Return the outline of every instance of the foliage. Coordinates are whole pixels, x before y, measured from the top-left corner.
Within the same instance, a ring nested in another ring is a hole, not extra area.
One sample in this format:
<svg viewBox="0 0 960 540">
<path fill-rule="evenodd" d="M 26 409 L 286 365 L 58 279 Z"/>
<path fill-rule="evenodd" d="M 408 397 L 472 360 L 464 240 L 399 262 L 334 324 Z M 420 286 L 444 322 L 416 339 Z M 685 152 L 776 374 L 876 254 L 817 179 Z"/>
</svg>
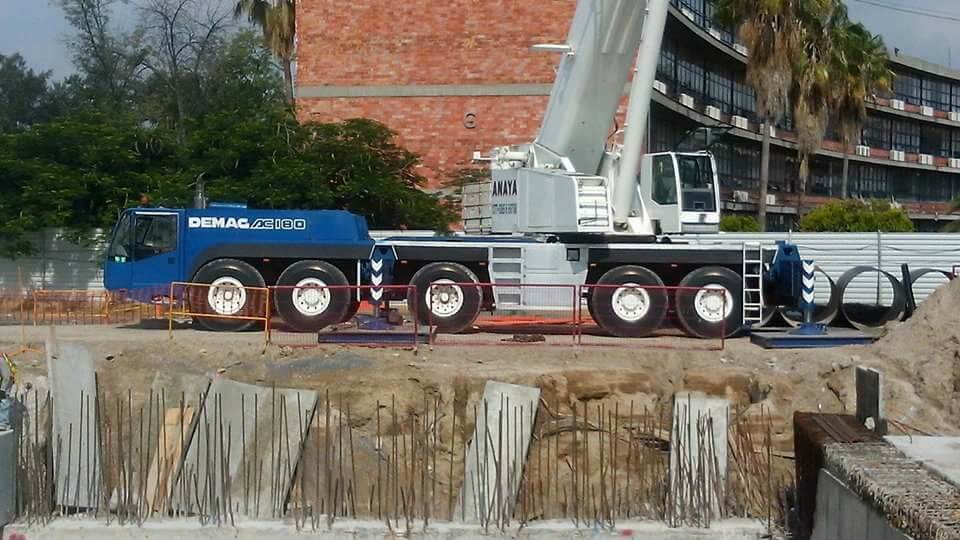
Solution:
<svg viewBox="0 0 960 540">
<path fill-rule="evenodd" d="M 722 216 L 720 223 L 720 230 L 724 232 L 760 232 L 761 228 L 756 219 L 751 216 L 731 214 Z"/>
<path fill-rule="evenodd" d="M 38 73 L 28 68 L 21 54 L 6 56 L 0 54 L 0 133 L 47 120 L 53 111 L 48 88 L 49 72 Z"/>
<path fill-rule="evenodd" d="M 43 91 L 77 105 L 50 120 L 0 135 L 0 255 L 15 256 L 32 250 L 24 240 L 27 232 L 50 226 L 66 227 L 80 234 L 95 228 L 110 228 L 124 208 L 144 204 L 179 208 L 191 202 L 193 184 L 202 176 L 212 200 L 248 202 L 253 208 L 348 209 L 366 217 L 371 227 L 445 229 L 455 218 L 454 212 L 438 197 L 420 190 L 424 180 L 417 172 L 419 157 L 398 145 L 394 133 L 380 123 L 359 119 L 327 124 L 298 124 L 284 99 L 281 78 L 261 40 L 251 32 L 240 32 L 211 52 L 203 70 L 203 82 L 184 94 L 188 104 L 182 139 L 178 123 L 169 111 L 166 88 L 152 89 L 149 76 L 136 90 L 133 107 L 108 106 L 109 98 L 87 99 L 95 91 L 82 75 Z"/>
<path fill-rule="evenodd" d="M 829 203 L 813 210 L 801 218 L 800 227 L 802 231 L 811 232 L 912 232 L 915 228 L 906 213 L 900 207 L 895 207 L 886 201 L 878 200 L 862 201 L 858 199 L 846 199 Z"/>
<path fill-rule="evenodd" d="M 287 101 L 292 103 L 293 99 L 292 61 L 295 46 L 296 16 L 296 7 L 295 0 L 239 0 L 234 9 L 234 16 L 239 17 L 246 14 L 249 22 L 260 28 L 265 46 L 280 60 L 284 77 L 284 91 Z"/>
</svg>

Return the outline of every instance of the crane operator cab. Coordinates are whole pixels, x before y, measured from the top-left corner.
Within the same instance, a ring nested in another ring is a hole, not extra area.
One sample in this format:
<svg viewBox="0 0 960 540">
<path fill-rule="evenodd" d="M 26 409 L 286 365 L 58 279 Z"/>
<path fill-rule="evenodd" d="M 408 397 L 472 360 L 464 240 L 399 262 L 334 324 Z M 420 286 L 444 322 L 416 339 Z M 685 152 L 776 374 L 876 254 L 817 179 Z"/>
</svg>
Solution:
<svg viewBox="0 0 960 540">
<path fill-rule="evenodd" d="M 709 152 L 678 153 L 667 152 L 643 154 L 638 190 L 643 205 L 648 211 L 655 234 L 686 233 L 712 233 L 718 231 L 720 219 L 718 183 L 714 158 Z"/>
</svg>

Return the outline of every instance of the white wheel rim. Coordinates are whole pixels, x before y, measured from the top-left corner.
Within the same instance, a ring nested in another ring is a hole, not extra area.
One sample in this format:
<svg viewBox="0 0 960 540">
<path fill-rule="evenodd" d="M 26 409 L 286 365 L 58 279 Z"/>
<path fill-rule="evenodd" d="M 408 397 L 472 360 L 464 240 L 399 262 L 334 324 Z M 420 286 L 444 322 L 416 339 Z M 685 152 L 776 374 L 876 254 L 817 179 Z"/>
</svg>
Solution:
<svg viewBox="0 0 960 540">
<path fill-rule="evenodd" d="M 297 283 L 292 291 L 291 296 L 293 306 L 300 314 L 311 317 L 324 313 L 329 307 L 331 303 L 331 293 L 325 282 L 316 278 L 306 278 L 301 280 Z"/>
<path fill-rule="evenodd" d="M 697 291 L 694 300 L 694 308 L 698 317 L 707 322 L 712 323 L 718 323 L 722 321 L 730 315 L 734 307 L 734 303 L 732 295 L 726 287 L 718 284 L 709 284 Z"/>
<path fill-rule="evenodd" d="M 613 311 L 620 319 L 630 322 L 636 322 L 642 319 L 649 313 L 651 305 L 650 296 L 648 292 L 636 283 L 625 283 L 615 290 L 612 296 L 611 302 Z"/>
<path fill-rule="evenodd" d="M 462 288 L 449 279 L 440 279 L 431 283 L 431 285 L 425 295 L 425 300 L 432 314 L 437 317 L 442 318 L 447 318 L 456 314 L 462 309 L 464 302 L 464 297 Z"/>
<path fill-rule="evenodd" d="M 238 279 L 231 277 L 220 277 L 212 282 L 208 289 L 208 303 L 215 313 L 219 315 L 229 316 L 234 315 L 241 311 L 246 302 L 246 293 L 242 284 Z"/>
</svg>

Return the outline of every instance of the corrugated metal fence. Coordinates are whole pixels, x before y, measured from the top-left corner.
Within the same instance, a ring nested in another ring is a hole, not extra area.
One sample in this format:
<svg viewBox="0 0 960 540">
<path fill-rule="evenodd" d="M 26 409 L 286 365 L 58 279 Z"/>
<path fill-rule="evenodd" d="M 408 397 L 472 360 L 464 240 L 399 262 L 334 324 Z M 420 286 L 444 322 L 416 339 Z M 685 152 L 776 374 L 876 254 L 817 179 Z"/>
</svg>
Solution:
<svg viewBox="0 0 960 540">
<path fill-rule="evenodd" d="M 927 267 L 949 272 L 960 265 L 960 234 L 940 233 L 723 233 L 719 235 L 695 235 L 696 240 L 703 242 L 721 240 L 727 242 L 761 242 L 766 246 L 773 246 L 777 240 L 789 240 L 797 245 L 803 258 L 812 259 L 834 280 L 838 280 L 843 273 L 856 266 L 872 266 L 880 268 L 900 279 L 902 263 L 908 264 L 913 272 Z M 874 272 L 864 274 L 852 281 L 844 297 L 844 302 L 869 303 L 890 301 L 893 292 L 886 280 Z M 918 280 L 914 287 L 917 302 L 922 301 L 938 286 L 947 281 L 942 275 L 930 274 Z M 828 289 L 818 283 L 818 301 L 824 300 Z"/>
<path fill-rule="evenodd" d="M 35 255 L 13 259 L 0 257 L 0 291 L 53 289 L 58 290 L 95 290 L 103 288 L 102 273 L 102 255 L 105 239 L 102 231 L 96 231 L 89 241 L 79 245 L 71 241 L 65 230 L 52 228 L 29 234 L 28 238 L 37 250 Z"/>
</svg>

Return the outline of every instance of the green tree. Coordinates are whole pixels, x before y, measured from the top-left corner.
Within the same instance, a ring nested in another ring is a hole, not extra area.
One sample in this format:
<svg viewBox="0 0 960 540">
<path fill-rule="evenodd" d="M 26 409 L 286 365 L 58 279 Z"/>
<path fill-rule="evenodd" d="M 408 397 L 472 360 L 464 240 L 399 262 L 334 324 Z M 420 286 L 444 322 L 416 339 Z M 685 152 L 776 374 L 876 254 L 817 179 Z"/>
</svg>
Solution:
<svg viewBox="0 0 960 540">
<path fill-rule="evenodd" d="M 18 127 L 27 126 L 46 120 L 51 112 L 48 96 L 48 83 L 50 72 L 38 73 L 28 67 L 20 53 L 7 56 L 0 54 L 0 132 L 9 131 Z"/>
<path fill-rule="evenodd" d="M 832 27 L 834 46 L 829 65 L 830 75 L 830 106 L 837 132 L 843 147 L 843 159 L 841 193 L 842 198 L 848 198 L 849 159 L 850 147 L 859 140 L 861 129 L 867 117 L 866 103 L 872 96 L 890 93 L 894 74 L 889 68 L 889 59 L 885 44 L 880 36 L 872 34 L 861 24 L 845 20 Z"/>
<path fill-rule="evenodd" d="M 766 229 L 766 197 L 769 185 L 770 139 L 770 127 L 782 120 L 790 103 L 789 94 L 794 85 L 795 59 L 800 52 L 802 36 L 796 10 L 797 0 L 718 0 L 716 16 L 721 23 L 734 27 L 749 52 L 745 79 L 755 92 L 757 113 L 763 121 L 760 181 L 760 196 L 758 206 L 758 220 L 762 229 Z"/>
<path fill-rule="evenodd" d="M 863 201 L 856 199 L 845 199 L 831 202 L 815 209 L 801 218 L 800 229 L 807 232 L 912 232 L 914 227 L 908 216 L 901 208 L 895 207 L 886 201 L 878 200 Z"/>
<path fill-rule="evenodd" d="M 760 226 L 756 219 L 750 216 L 730 214 L 722 216 L 719 227 L 722 232 L 761 232 Z"/>
<path fill-rule="evenodd" d="M 949 223 L 944 227 L 943 232 L 960 232 L 960 220 L 956 220 Z M 952 201 L 949 206 L 948 213 L 953 213 L 960 212 L 960 196 Z"/>
<path fill-rule="evenodd" d="M 292 64 L 295 45 L 296 15 L 296 5 L 295 0 L 239 0 L 236 4 L 234 12 L 236 17 L 246 15 L 249 21 L 261 30 L 265 45 L 270 49 L 280 62 L 284 79 L 284 92 L 288 103 L 292 103 L 294 97 Z"/>
</svg>

